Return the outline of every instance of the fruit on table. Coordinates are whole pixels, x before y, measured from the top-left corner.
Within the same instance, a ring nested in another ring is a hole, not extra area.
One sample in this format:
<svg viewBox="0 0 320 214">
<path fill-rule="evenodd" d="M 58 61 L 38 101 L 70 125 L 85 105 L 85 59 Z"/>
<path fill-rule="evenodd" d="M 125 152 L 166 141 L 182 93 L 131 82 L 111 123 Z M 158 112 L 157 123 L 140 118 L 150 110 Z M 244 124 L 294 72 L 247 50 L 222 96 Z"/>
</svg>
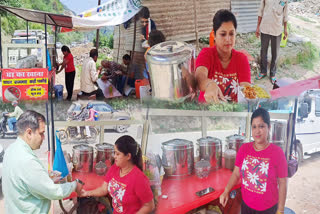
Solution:
<svg viewBox="0 0 320 214">
<path fill-rule="evenodd" d="M 255 99 L 257 95 L 254 88 L 250 86 L 245 86 L 243 92 L 244 96 L 249 99 Z"/>
</svg>

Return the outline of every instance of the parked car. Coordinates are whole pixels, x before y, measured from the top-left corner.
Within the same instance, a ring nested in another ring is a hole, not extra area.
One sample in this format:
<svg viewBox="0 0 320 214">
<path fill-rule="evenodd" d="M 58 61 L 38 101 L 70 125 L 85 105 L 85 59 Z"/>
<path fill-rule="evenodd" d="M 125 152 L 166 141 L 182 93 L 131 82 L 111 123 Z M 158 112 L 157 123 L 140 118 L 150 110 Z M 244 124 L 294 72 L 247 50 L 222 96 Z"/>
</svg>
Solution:
<svg viewBox="0 0 320 214">
<path fill-rule="evenodd" d="M 76 47 L 77 46 L 77 42 L 72 42 L 70 46 L 71 47 Z"/>
<path fill-rule="evenodd" d="M 2 165 L 4 153 L 4 150 L 1 144 L 0 146 L 0 189 L 2 189 Z"/>
<path fill-rule="evenodd" d="M 124 111 L 118 111 L 114 109 L 109 105 L 106 103 L 102 101 L 91 101 L 93 102 L 89 102 L 93 105 L 93 109 L 97 111 L 99 114 L 99 119 L 100 121 L 121 120 L 130 120 L 131 118 L 130 114 Z M 87 106 L 88 102 L 89 101 L 76 101 L 78 102 L 73 102 L 69 108 L 67 113 L 69 118 L 73 116 L 72 115 L 76 114 L 77 116 L 81 111 L 81 109 Z M 129 126 L 130 125 L 113 125 L 115 126 L 110 127 L 120 133 L 126 132 Z"/>
</svg>

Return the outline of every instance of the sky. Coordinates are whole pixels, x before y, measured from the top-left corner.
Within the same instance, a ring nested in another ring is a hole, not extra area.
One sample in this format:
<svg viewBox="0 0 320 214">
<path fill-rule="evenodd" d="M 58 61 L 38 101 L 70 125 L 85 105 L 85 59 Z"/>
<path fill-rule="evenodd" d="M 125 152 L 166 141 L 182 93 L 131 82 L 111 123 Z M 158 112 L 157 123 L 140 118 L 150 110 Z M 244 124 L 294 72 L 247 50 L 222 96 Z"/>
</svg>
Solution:
<svg viewBox="0 0 320 214">
<path fill-rule="evenodd" d="M 60 0 L 60 2 L 61 2 L 65 5 L 71 10 L 78 14 L 89 9 L 93 8 L 98 6 L 98 0 Z M 109 0 L 101 0 L 101 4 L 106 2 Z"/>
</svg>

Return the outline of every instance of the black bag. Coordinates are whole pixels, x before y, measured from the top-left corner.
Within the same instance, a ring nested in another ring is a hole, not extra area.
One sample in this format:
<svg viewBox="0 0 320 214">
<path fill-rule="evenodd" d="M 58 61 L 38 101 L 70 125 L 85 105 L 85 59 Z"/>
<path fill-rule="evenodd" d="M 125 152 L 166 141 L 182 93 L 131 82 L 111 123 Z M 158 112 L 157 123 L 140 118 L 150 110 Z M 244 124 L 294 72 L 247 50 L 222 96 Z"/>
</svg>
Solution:
<svg viewBox="0 0 320 214">
<path fill-rule="evenodd" d="M 294 159 L 292 159 L 288 161 L 288 177 L 290 178 L 297 172 L 298 168 L 298 161 Z"/>
</svg>

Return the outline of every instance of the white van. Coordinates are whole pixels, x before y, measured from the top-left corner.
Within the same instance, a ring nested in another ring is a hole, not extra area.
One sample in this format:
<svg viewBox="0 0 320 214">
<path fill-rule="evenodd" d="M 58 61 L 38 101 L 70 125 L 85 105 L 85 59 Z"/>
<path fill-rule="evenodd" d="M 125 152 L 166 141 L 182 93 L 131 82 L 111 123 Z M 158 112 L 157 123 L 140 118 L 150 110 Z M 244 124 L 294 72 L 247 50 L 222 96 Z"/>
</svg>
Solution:
<svg viewBox="0 0 320 214">
<path fill-rule="evenodd" d="M 288 127 L 288 133 L 293 127 L 295 134 L 294 141 L 297 148 L 293 155 L 299 162 L 303 161 L 303 155 L 318 152 L 320 151 L 320 89 L 312 89 L 306 91 L 298 97 L 285 98 L 281 98 L 273 102 L 267 102 L 262 104 L 262 107 L 268 109 L 269 112 L 276 113 L 295 113 L 295 105 L 297 105 L 296 109 L 295 118 L 295 123 L 290 127 Z"/>
</svg>

